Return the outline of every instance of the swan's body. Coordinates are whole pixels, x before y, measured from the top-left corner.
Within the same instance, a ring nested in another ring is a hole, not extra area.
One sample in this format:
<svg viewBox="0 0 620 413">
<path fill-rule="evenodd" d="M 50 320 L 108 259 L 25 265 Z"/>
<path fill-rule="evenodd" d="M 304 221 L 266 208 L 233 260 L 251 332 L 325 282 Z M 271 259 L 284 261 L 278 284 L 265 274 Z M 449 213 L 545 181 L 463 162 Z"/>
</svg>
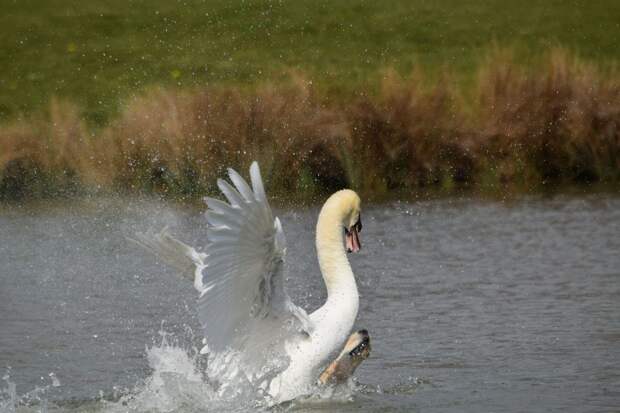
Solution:
<svg viewBox="0 0 620 413">
<path fill-rule="evenodd" d="M 358 312 L 359 299 L 355 278 L 345 252 L 345 232 L 347 249 L 356 251 L 360 248 L 357 231 L 361 230 L 359 197 L 351 190 L 338 191 L 327 200 L 320 213 L 316 229 L 316 245 L 320 268 L 327 290 L 327 299 L 324 305 L 308 316 L 304 310 L 292 303 L 284 289 L 283 261 L 286 251 L 284 235 L 279 220 L 273 217 L 266 198 L 257 164 L 253 163 L 250 170 L 252 189 L 234 170 L 229 170 L 229 175 L 236 188 L 221 180 L 217 182 L 230 204 L 208 198 L 206 253 L 200 253 L 163 232 L 157 236 L 139 235 L 139 242 L 185 271 L 194 265 L 194 284 L 201 296 L 199 303 L 199 317 L 203 326 L 207 345 L 204 352 L 209 352 L 219 378 L 239 375 L 239 369 L 233 369 L 231 360 L 242 363 L 244 378 L 261 386 L 276 403 L 293 399 L 306 393 L 317 381 L 319 374 L 331 355 L 339 351 L 351 331 Z M 287 367 L 273 370 L 266 368 L 270 357 L 287 355 Z"/>
<path fill-rule="evenodd" d="M 352 191 L 343 190 L 331 196 L 322 208 L 317 225 L 316 234 L 316 246 L 320 268 L 328 293 L 326 302 L 309 316 L 314 328 L 308 340 L 297 340 L 287 343 L 286 349 L 291 361 L 289 367 L 271 382 L 270 393 L 278 400 L 290 400 L 298 394 L 303 394 L 308 386 L 313 385 L 318 376 L 318 369 L 324 365 L 335 351 L 339 350 L 349 335 L 358 313 L 359 299 L 355 278 L 345 253 L 342 225 L 349 205 L 358 196 Z"/>
</svg>

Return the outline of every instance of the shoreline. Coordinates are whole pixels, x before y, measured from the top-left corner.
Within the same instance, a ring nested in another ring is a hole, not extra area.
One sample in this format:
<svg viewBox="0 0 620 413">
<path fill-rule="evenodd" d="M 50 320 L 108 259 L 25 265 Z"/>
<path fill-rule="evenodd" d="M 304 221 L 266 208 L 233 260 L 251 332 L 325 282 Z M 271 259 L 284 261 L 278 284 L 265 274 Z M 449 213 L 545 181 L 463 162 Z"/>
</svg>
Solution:
<svg viewBox="0 0 620 413">
<path fill-rule="evenodd" d="M 508 53 L 499 51 L 481 66 L 470 96 L 445 74 L 445 80 L 430 84 L 420 71 L 406 78 L 387 70 L 379 94 L 363 93 L 346 103 L 334 102 L 317 92 L 312 82 L 300 76 L 287 84 L 265 85 L 250 93 L 227 87 L 195 89 L 191 91 L 156 88 L 129 102 L 118 118 L 100 130 L 89 130 L 76 105 L 52 98 L 48 114 L 0 125 L 0 200 L 61 197 L 99 191 L 126 194 L 158 194 L 171 199 L 193 200 L 216 191 L 215 182 L 231 166 L 243 174 L 252 160 L 258 161 L 274 195 L 298 194 L 309 199 L 347 186 L 370 198 L 380 199 L 396 192 L 454 194 L 462 192 L 505 195 L 534 192 L 556 187 L 618 186 L 620 182 L 620 75 L 605 73 L 560 49 L 552 51 L 540 67 L 532 68 L 514 62 Z"/>
<path fill-rule="evenodd" d="M 578 199 L 585 200 L 612 199 L 620 197 L 620 185 L 611 186 L 607 185 L 582 186 L 569 185 L 550 189 L 545 191 L 497 193 L 483 193 L 472 191 L 464 191 L 448 193 L 438 191 L 408 194 L 396 192 L 380 198 L 361 196 L 366 208 L 384 207 L 390 205 L 401 206 L 438 202 L 458 203 L 463 202 L 474 202 L 511 205 L 522 202 Z M 200 198 L 181 199 L 163 196 L 159 194 L 138 194 L 111 192 L 80 192 L 68 196 L 38 197 L 0 200 L 0 213 L 23 211 L 32 212 L 71 208 L 82 209 L 115 208 L 119 205 L 127 204 L 136 207 L 140 205 L 157 205 L 178 208 L 183 211 L 193 211 L 206 210 L 206 203 Z M 281 211 L 319 208 L 329 194 L 323 194 L 310 198 L 296 193 L 287 198 L 279 194 L 271 194 L 267 185 L 266 190 L 272 209 Z M 223 199 L 223 195 L 217 191 L 206 195 L 218 199 Z"/>
</svg>

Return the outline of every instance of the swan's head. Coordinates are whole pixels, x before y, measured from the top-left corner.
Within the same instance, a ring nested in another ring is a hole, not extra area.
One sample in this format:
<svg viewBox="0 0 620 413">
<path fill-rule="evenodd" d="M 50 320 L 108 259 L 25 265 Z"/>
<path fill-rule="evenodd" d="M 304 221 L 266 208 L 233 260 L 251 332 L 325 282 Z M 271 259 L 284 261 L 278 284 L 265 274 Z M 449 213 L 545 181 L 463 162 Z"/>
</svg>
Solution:
<svg viewBox="0 0 620 413">
<path fill-rule="evenodd" d="M 336 192 L 333 196 L 337 200 L 343 219 L 342 224 L 344 228 L 347 252 L 358 252 L 361 248 L 360 236 L 359 235 L 362 229 L 361 214 L 361 201 L 357 193 L 348 189 L 347 189 Z"/>
</svg>

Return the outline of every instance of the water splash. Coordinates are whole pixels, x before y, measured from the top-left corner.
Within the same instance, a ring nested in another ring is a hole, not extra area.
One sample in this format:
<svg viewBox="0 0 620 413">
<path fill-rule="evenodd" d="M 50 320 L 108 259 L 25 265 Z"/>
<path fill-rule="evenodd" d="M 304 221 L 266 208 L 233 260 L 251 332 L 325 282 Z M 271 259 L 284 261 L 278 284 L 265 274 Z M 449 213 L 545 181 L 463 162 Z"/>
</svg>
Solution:
<svg viewBox="0 0 620 413">
<path fill-rule="evenodd" d="M 6 384 L 6 388 L 0 388 L 0 413 L 13 413 L 25 411 L 31 411 L 39 413 L 48 413 L 48 395 L 52 388 L 60 387 L 60 382 L 53 372 L 49 373 L 51 383 L 43 386 L 36 386 L 33 390 L 18 396 L 16 384 L 11 381 L 11 369 L 9 366 L 2 379 Z"/>
<path fill-rule="evenodd" d="M 262 393 L 249 386 L 246 380 L 222 383 L 222 377 L 218 377 L 218 382 L 211 381 L 206 373 L 205 358 L 195 347 L 188 348 L 171 339 L 169 333 L 159 332 L 162 338 L 160 343 L 146 349 L 146 356 L 152 372 L 141 384 L 115 402 L 105 402 L 105 411 L 111 413 L 132 411 L 137 412 L 165 412 L 202 410 L 206 409 L 221 412 L 238 412 L 259 409 L 266 405 Z M 231 375 L 228 379 L 241 377 L 241 374 Z M 236 355 L 227 354 L 228 361 Z M 236 372 L 242 371 L 241 365 Z"/>
<path fill-rule="evenodd" d="M 264 389 L 256 385 L 255 378 L 246 374 L 240 361 L 235 359 L 236 353 L 222 354 L 207 361 L 197 348 L 183 344 L 166 332 L 160 331 L 161 341 L 146 348 L 146 357 L 151 373 L 131 390 L 126 390 L 119 396 L 116 389 L 112 394 L 106 396 L 102 393 L 89 401 L 84 401 L 77 405 L 71 402 L 48 402 L 50 392 L 61 386 L 61 382 L 54 372 L 48 374 L 50 383 L 22 395 L 18 395 L 16 385 L 10 379 L 10 368 L 2 378 L 6 386 L 0 389 L 0 413 L 17 413 L 96 412 L 107 413 L 146 412 L 213 411 L 231 413 L 251 411 L 268 411 L 271 406 L 270 400 Z M 335 388 L 318 388 L 309 396 L 281 406 L 288 410 L 307 407 L 311 405 L 322 405 L 332 402 L 339 403 L 351 401 L 358 386 L 350 379 L 348 382 Z M 207 373 L 216 370 L 219 357 L 226 359 L 226 366 L 236 366 L 233 372 L 223 376 L 217 376 L 217 381 L 211 380 Z M 277 360 L 267 370 L 281 366 Z M 207 362 L 216 364 L 207 369 Z M 262 380 L 265 376 L 257 376 Z"/>
<path fill-rule="evenodd" d="M 0 413 L 14 413 L 17 402 L 16 384 L 10 381 L 10 367 L 2 378 L 7 384 L 7 388 L 0 391 Z"/>
<path fill-rule="evenodd" d="M 160 344 L 147 348 L 146 353 L 147 360 L 152 372 L 143 382 L 139 384 L 130 392 L 124 395 L 116 402 L 104 402 L 106 405 L 104 410 L 109 412 L 144 411 L 169 412 L 178 410 L 184 406 L 207 406 L 212 403 L 214 392 L 208 381 L 204 378 L 199 369 L 200 363 L 196 352 L 192 349 L 188 349 L 168 340 L 168 334 L 160 332 L 162 339 Z"/>
</svg>

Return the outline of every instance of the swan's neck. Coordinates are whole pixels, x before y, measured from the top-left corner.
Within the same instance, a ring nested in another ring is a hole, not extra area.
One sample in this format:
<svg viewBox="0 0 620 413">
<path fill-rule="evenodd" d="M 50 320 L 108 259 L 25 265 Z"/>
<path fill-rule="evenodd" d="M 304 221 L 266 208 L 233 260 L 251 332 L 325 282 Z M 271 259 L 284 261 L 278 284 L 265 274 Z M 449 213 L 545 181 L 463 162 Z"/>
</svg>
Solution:
<svg viewBox="0 0 620 413">
<path fill-rule="evenodd" d="M 328 296 L 328 303 L 331 300 L 345 300 L 355 307 L 355 313 L 357 313 L 358 293 L 355 279 L 344 248 L 344 231 L 342 223 L 343 219 L 342 212 L 335 208 L 330 208 L 329 201 L 321 211 L 317 225 L 316 236 L 316 244 L 320 269 L 326 285 Z"/>
</svg>

